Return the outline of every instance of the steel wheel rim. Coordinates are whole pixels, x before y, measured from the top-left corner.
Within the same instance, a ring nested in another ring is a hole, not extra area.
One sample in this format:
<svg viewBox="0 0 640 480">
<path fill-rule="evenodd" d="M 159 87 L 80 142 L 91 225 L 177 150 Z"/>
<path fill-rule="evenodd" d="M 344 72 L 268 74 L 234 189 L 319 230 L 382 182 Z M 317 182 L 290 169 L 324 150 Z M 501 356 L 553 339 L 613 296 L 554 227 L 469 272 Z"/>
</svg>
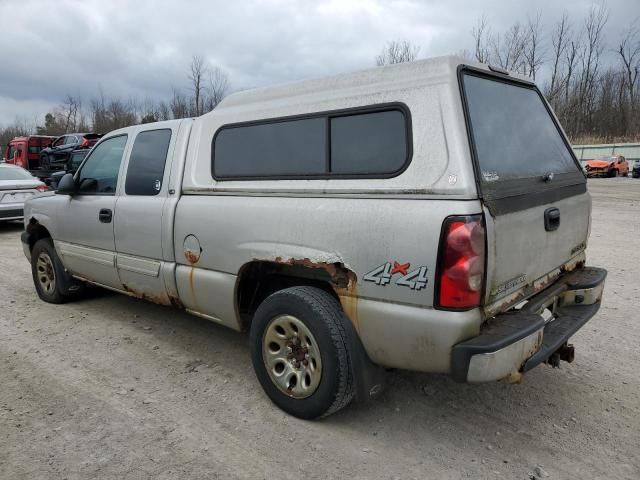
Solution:
<svg viewBox="0 0 640 480">
<path fill-rule="evenodd" d="M 320 352 L 316 339 L 306 325 L 299 319 L 291 315 L 280 315 L 272 319 L 266 327 L 262 341 L 262 354 L 265 366 L 271 380 L 281 392 L 293 398 L 302 399 L 312 395 L 317 389 L 320 383 L 322 372 L 322 364 Z"/>
<path fill-rule="evenodd" d="M 43 291 L 51 295 L 55 289 L 55 272 L 51 258 L 46 252 L 42 252 L 38 257 L 36 264 L 37 279 Z"/>
</svg>

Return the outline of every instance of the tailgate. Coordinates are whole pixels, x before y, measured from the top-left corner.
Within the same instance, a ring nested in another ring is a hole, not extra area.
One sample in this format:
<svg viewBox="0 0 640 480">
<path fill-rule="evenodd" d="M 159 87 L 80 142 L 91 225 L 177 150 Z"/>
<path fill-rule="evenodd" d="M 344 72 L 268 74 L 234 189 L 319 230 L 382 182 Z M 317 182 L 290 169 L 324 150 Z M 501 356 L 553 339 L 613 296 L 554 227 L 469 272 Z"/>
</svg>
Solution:
<svg viewBox="0 0 640 480">
<path fill-rule="evenodd" d="M 484 203 L 487 238 L 487 258 L 485 303 L 487 314 L 493 315 L 516 302 L 537 292 L 550 283 L 571 260 L 582 255 L 588 238 L 591 205 L 584 174 L 555 118 L 535 85 L 501 75 L 497 76 L 472 69 L 462 69 L 461 74 L 465 110 L 480 194 Z"/>
</svg>

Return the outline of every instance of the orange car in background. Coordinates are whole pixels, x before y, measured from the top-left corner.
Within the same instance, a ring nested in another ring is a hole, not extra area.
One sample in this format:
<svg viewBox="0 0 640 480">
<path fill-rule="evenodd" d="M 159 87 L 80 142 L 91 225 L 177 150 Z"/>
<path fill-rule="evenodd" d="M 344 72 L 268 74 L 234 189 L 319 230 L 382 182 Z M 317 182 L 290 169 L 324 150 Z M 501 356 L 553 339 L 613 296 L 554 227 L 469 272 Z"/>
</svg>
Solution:
<svg viewBox="0 0 640 480">
<path fill-rule="evenodd" d="M 629 164 L 625 157 L 620 155 L 614 156 L 607 156 L 592 160 L 586 161 L 586 167 L 587 177 L 605 177 L 628 176 L 629 170 Z"/>
</svg>

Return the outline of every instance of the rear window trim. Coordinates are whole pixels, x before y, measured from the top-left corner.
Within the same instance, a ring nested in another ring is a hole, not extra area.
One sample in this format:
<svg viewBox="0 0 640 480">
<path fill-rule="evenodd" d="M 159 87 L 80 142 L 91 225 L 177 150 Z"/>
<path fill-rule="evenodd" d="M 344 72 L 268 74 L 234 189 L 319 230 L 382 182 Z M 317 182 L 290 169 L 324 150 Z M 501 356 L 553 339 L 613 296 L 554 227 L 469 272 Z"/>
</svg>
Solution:
<svg viewBox="0 0 640 480">
<path fill-rule="evenodd" d="M 413 144 L 411 112 L 407 105 L 401 102 L 391 102 L 387 103 L 309 113 L 232 123 L 223 125 L 216 130 L 211 142 L 211 177 L 216 181 L 277 180 L 316 180 L 339 179 L 385 179 L 397 177 L 408 168 L 413 158 Z M 404 116 L 405 124 L 406 157 L 402 166 L 394 171 L 382 173 L 356 173 L 340 174 L 336 173 L 280 175 L 281 174 L 248 176 L 221 176 L 215 174 L 215 141 L 222 130 L 243 127 L 310 119 L 324 118 L 326 122 L 325 164 L 328 170 L 330 166 L 331 138 L 330 122 L 333 117 L 342 117 L 387 111 L 399 111 Z"/>
<path fill-rule="evenodd" d="M 584 183 L 586 192 L 586 176 L 567 138 L 559 124 L 555 115 L 537 86 L 532 82 L 498 73 L 488 72 L 482 69 L 464 64 L 460 64 L 457 70 L 458 83 L 461 94 L 461 98 L 465 123 L 475 176 L 476 185 L 480 198 L 498 201 L 535 192 L 539 193 L 541 189 L 546 191 L 550 191 L 560 188 Z M 491 182 L 481 181 L 480 168 L 468 107 L 467 96 L 463 79 L 463 75 L 470 75 L 535 91 L 541 100 L 556 129 L 575 164 L 577 171 L 557 174 L 552 182 L 546 183 L 541 176 L 533 176 L 502 180 L 495 183 L 500 185 L 504 193 L 496 195 Z M 528 184 L 532 185 L 529 189 L 522 190 L 517 194 L 512 194 L 514 187 L 520 187 Z M 515 204 L 506 210 L 515 211 L 519 209 Z"/>
</svg>

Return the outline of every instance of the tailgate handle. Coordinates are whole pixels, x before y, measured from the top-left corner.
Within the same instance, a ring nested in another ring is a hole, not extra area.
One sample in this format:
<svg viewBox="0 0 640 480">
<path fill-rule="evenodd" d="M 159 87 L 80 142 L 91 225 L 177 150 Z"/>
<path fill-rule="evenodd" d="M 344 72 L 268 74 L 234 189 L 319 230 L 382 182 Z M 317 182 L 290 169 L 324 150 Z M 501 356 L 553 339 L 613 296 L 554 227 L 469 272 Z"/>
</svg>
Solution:
<svg viewBox="0 0 640 480">
<path fill-rule="evenodd" d="M 553 231 L 557 230 L 560 224 L 560 212 L 558 208 L 553 207 L 546 210 L 545 209 L 544 216 L 545 231 Z"/>
</svg>

